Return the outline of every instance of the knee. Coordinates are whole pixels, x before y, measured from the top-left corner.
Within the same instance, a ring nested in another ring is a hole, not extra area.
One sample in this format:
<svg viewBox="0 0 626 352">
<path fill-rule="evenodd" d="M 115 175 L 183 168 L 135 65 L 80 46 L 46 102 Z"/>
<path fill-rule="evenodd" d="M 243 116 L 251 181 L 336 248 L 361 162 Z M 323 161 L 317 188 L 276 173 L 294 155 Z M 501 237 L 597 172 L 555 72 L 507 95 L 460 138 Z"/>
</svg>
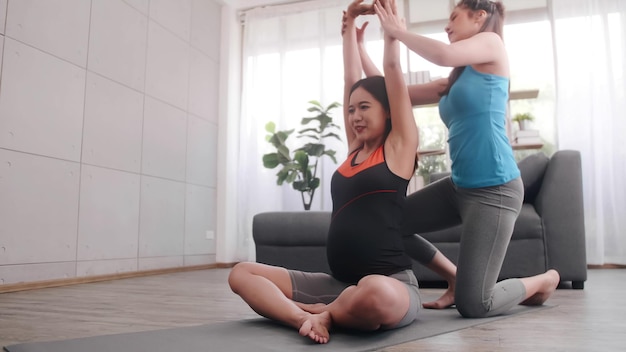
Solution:
<svg viewBox="0 0 626 352">
<path fill-rule="evenodd" d="M 370 275 L 360 280 L 357 286 L 360 292 L 362 308 L 367 309 L 371 312 L 385 312 L 400 300 L 396 291 L 391 287 L 380 277 L 376 275 Z"/>
<path fill-rule="evenodd" d="M 255 263 L 245 262 L 240 262 L 233 267 L 230 272 L 228 278 L 228 283 L 231 289 L 234 293 L 238 293 L 242 283 L 244 283 L 252 272 L 252 269 Z"/>
<path fill-rule="evenodd" d="M 457 304 L 457 309 L 460 314 L 465 318 L 482 318 L 487 317 L 487 313 L 488 311 L 483 308 L 482 305 L 466 306 L 462 306 Z"/>
<path fill-rule="evenodd" d="M 470 299 L 467 297 L 460 297 L 457 294 L 455 298 L 455 302 L 458 312 L 465 318 L 482 318 L 486 317 L 489 311 L 488 307 L 483 304 L 481 299 Z"/>
</svg>

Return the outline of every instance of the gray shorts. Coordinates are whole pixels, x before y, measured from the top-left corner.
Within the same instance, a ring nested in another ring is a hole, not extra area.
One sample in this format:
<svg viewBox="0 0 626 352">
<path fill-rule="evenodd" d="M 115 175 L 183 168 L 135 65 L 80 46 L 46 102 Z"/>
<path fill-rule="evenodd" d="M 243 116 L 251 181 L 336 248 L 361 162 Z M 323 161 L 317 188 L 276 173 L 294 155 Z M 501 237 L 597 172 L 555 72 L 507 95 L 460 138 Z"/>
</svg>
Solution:
<svg viewBox="0 0 626 352">
<path fill-rule="evenodd" d="M 320 303 L 328 304 L 335 300 L 343 290 L 352 285 L 340 281 L 325 273 L 312 273 L 293 270 L 289 270 L 292 286 L 292 299 L 295 301 L 309 304 Z M 408 269 L 389 276 L 404 283 L 407 288 L 410 298 L 410 305 L 406 314 L 400 322 L 392 328 L 397 328 L 408 325 L 414 321 L 421 306 L 418 282 L 412 270 Z"/>
</svg>

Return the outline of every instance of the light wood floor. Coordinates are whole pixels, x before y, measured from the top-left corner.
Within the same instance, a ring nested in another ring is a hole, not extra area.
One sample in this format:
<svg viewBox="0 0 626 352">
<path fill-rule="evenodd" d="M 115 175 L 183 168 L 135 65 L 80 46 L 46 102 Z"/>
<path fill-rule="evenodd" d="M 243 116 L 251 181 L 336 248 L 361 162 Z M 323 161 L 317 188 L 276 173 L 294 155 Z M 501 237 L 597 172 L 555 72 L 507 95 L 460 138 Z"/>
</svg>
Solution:
<svg viewBox="0 0 626 352">
<path fill-rule="evenodd" d="M 229 291 L 226 280 L 230 269 L 210 269 L 78 285 L 0 294 L 0 346 L 26 342 L 54 340 L 186 326 L 257 317 L 238 297 Z M 387 348 L 385 352 L 425 351 L 626 351 L 626 269 L 591 269 L 585 290 L 559 289 L 548 302 L 552 308 L 508 318 L 466 329 Z M 437 298 L 442 289 L 422 289 L 424 299 Z"/>
</svg>

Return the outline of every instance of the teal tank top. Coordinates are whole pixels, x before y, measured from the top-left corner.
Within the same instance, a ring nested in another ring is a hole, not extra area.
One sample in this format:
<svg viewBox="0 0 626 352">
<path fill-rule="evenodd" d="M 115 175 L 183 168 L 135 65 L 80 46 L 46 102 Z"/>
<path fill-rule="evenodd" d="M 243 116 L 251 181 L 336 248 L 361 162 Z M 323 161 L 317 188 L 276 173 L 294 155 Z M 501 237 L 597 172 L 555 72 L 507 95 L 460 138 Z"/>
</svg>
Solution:
<svg viewBox="0 0 626 352">
<path fill-rule="evenodd" d="M 506 112 L 509 93 L 509 79 L 505 77 L 478 72 L 470 66 L 466 66 L 463 72 L 452 86 L 448 94 L 441 97 L 439 104 L 440 115 L 449 132 L 448 140 L 451 160 L 452 180 L 458 187 L 469 188 L 478 188 L 498 185 L 506 183 L 520 176 L 520 175 L 506 131 Z"/>
</svg>

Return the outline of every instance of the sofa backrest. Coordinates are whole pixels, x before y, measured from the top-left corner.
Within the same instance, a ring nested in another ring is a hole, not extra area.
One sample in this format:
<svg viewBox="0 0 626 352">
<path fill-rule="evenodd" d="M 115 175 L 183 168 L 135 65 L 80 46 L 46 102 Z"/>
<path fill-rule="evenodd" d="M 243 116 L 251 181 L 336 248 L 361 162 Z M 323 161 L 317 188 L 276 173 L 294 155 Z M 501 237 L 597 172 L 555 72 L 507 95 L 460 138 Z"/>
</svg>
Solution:
<svg viewBox="0 0 626 352">
<path fill-rule="evenodd" d="M 533 203 L 541 187 L 544 175 L 550 159 L 543 152 L 539 152 L 534 154 L 530 155 L 518 162 L 518 167 L 520 170 L 521 176 L 524 186 L 524 203 Z"/>
</svg>

